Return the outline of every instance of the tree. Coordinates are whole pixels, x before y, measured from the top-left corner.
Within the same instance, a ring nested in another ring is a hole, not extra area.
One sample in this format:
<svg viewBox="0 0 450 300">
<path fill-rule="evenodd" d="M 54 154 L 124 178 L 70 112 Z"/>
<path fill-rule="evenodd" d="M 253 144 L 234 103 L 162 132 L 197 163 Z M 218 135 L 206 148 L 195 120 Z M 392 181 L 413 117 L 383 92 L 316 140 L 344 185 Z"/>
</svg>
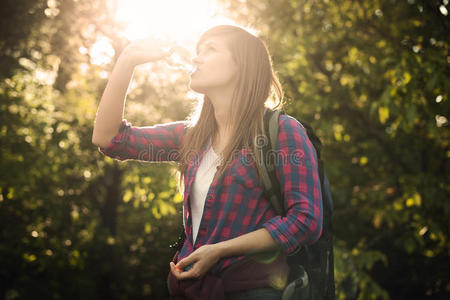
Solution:
<svg viewBox="0 0 450 300">
<path fill-rule="evenodd" d="M 168 263 L 173 251 L 167 246 L 176 240 L 181 225 L 180 200 L 172 173 L 174 166 L 151 166 L 147 164 L 117 162 L 103 156 L 91 142 L 92 129 L 97 105 L 114 62 L 126 42 L 115 34 L 120 26 L 112 20 L 106 1 L 68 1 L 3 1 L 0 10 L 3 14 L 1 34 L 0 50 L 5 56 L 0 69 L 0 141 L 1 145 L 0 204 L 0 298 L 33 299 L 37 298 L 102 299 L 157 297 L 169 271 Z M 167 83 L 167 70 L 161 65 L 153 65 L 151 69 L 159 75 L 152 82 L 140 72 L 136 71 L 137 88 L 131 91 L 127 117 L 137 126 L 182 119 L 191 105 L 185 100 L 187 78 L 173 73 L 175 80 Z M 110 59 L 103 64 L 93 63 L 90 49 L 101 40 L 112 48 Z"/>
<path fill-rule="evenodd" d="M 265 39 L 273 56 L 275 67 L 284 85 L 289 103 L 286 111 L 299 119 L 310 122 L 325 143 L 324 152 L 326 167 L 332 186 L 335 203 L 334 224 L 335 228 L 336 279 L 339 299 L 391 298 L 395 299 L 420 298 L 445 298 L 450 292 L 450 281 L 445 267 L 449 252 L 448 232 L 449 204 L 448 166 L 449 148 L 448 141 L 448 76 L 449 72 L 448 55 L 449 50 L 447 5 L 437 1 L 396 1 L 384 0 L 360 2 L 352 1 L 264 1 L 249 0 L 245 1 L 226 1 L 230 14 L 242 24 L 256 28 Z"/>
</svg>

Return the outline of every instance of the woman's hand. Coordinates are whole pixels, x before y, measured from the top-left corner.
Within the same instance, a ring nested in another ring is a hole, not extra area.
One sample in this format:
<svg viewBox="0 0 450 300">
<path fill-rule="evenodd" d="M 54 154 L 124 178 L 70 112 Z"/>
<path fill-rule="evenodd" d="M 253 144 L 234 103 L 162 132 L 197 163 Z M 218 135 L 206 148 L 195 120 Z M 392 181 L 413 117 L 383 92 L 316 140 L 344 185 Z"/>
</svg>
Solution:
<svg viewBox="0 0 450 300">
<path fill-rule="evenodd" d="M 170 262 L 170 266 L 172 274 L 179 280 L 188 279 L 199 279 L 209 271 L 218 261 L 221 257 L 221 251 L 217 244 L 211 244 L 202 246 L 185 258 L 179 261 L 176 265 L 172 262 Z M 187 271 L 182 271 L 188 266 L 190 265 L 193 264 L 192 268 Z"/>
<path fill-rule="evenodd" d="M 120 56 L 121 59 L 124 59 L 134 67 L 140 64 L 157 61 L 163 59 L 167 58 L 171 55 L 173 51 L 169 42 L 167 42 L 150 37 L 141 39 L 134 41 L 127 46 L 123 51 Z"/>
</svg>

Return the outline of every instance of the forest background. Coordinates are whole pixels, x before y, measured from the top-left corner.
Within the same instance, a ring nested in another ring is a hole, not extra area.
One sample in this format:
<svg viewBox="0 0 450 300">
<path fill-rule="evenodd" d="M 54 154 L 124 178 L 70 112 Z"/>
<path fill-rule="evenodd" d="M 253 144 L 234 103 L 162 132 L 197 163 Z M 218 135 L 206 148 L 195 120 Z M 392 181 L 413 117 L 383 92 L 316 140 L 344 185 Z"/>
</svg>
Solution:
<svg viewBox="0 0 450 300">
<path fill-rule="evenodd" d="M 255 28 L 271 50 L 275 69 L 286 91 L 287 113 L 312 124 L 324 144 L 323 154 L 334 197 L 335 265 L 337 299 L 450 299 L 449 193 L 449 68 L 450 62 L 448 0 L 383 0 L 363 1 L 341 0 L 232 0 L 223 2 L 227 16 L 239 24 Z M 91 142 L 96 109 L 114 63 L 127 42 L 119 33 L 122 25 L 113 18 L 106 0 L 2 0 L 0 7 L 0 299 L 154 299 L 160 296 L 173 252 L 168 246 L 175 242 L 181 225 L 181 197 L 176 188 L 175 165 L 115 161 L 102 155 Z M 150 72 L 136 72 L 128 97 L 125 118 L 138 127 L 183 119 L 194 109 L 195 97 L 188 89 L 188 74 L 153 63 Z"/>
</svg>

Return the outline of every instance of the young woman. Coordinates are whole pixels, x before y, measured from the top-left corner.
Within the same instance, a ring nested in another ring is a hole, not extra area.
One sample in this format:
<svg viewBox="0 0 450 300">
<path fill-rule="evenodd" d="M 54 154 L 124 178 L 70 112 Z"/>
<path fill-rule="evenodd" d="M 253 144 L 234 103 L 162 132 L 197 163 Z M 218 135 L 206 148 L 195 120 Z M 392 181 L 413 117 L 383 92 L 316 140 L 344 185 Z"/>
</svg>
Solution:
<svg viewBox="0 0 450 300">
<path fill-rule="evenodd" d="M 320 237 L 322 226 L 322 205 L 316 153 L 302 125 L 291 116 L 281 115 L 279 123 L 276 170 L 285 203 L 286 217 L 277 216 L 269 201 L 264 198 L 256 152 L 259 138 L 264 137 L 263 118 L 266 108 L 265 104 L 273 95 L 281 104 L 282 90 L 273 70 L 268 50 L 261 40 L 243 29 L 223 24 L 206 31 L 197 43 L 197 54 L 193 61 L 197 69 L 191 74 L 190 89 L 204 95 L 199 116 L 195 119 L 143 127 L 134 127 L 122 117 L 127 88 L 135 66 L 142 63 L 164 59 L 171 54 L 160 45 L 142 41 L 133 43 L 124 50 L 117 62 L 99 105 L 92 140 L 104 154 L 120 160 L 135 159 L 150 161 L 178 161 L 184 197 L 184 222 L 186 238 L 182 248 L 170 263 L 168 282 L 171 295 L 177 299 L 280 299 L 289 271 L 285 256 L 294 252 L 302 243 L 312 243 Z"/>
</svg>

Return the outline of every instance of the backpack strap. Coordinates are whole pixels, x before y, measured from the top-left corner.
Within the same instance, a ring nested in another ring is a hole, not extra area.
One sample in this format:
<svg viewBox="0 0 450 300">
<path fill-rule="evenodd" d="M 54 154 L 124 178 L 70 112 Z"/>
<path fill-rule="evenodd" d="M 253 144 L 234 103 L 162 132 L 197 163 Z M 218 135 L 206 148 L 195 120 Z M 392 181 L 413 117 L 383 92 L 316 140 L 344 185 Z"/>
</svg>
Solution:
<svg viewBox="0 0 450 300">
<path fill-rule="evenodd" d="M 260 165 L 262 173 L 261 175 L 264 186 L 264 192 L 265 198 L 271 202 L 272 206 L 278 215 L 285 216 L 284 204 L 282 200 L 281 193 L 280 184 L 276 176 L 274 151 L 276 150 L 276 144 L 278 140 L 279 123 L 278 125 L 279 116 L 285 113 L 281 110 L 266 110 L 264 117 L 264 128 L 265 134 L 262 145 L 258 147 L 259 153 Z"/>
</svg>

